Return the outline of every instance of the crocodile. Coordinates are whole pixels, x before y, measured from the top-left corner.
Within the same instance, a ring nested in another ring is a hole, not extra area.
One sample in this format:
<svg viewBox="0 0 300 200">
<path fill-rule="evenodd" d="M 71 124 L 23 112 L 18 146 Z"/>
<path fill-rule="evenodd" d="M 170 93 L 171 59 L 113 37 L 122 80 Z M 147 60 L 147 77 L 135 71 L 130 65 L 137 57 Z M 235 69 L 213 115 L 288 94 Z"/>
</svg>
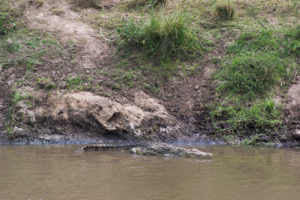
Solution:
<svg viewBox="0 0 300 200">
<path fill-rule="evenodd" d="M 128 151 L 133 154 L 143 155 L 164 156 L 169 156 L 188 157 L 195 158 L 208 159 L 212 157 L 212 154 L 210 153 L 203 152 L 197 149 L 193 148 L 194 149 L 189 149 L 181 147 L 177 147 L 166 143 L 158 142 L 142 142 L 144 143 L 130 144 L 108 144 L 102 143 L 98 144 L 88 145 L 81 147 L 82 152 L 83 151 L 96 151 L 117 150 L 123 150 Z"/>
</svg>

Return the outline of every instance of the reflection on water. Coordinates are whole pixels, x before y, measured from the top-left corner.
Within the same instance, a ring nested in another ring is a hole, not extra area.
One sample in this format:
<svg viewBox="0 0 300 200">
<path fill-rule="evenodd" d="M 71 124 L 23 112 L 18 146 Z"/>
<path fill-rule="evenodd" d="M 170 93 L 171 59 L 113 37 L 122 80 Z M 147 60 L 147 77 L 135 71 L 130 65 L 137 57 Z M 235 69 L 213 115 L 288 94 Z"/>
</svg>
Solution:
<svg viewBox="0 0 300 200">
<path fill-rule="evenodd" d="M 115 151 L 111 152 L 96 152 L 76 153 L 77 146 L 0 146 L 0 200 L 7 200 L 92 200 L 226 200 L 300 200 L 300 151 L 290 150 L 222 147 L 206 147 L 202 150 L 212 152 L 214 156 L 213 160 L 205 161 L 193 159 L 173 158 L 168 159 L 153 157 L 134 156 L 129 154 Z"/>
</svg>

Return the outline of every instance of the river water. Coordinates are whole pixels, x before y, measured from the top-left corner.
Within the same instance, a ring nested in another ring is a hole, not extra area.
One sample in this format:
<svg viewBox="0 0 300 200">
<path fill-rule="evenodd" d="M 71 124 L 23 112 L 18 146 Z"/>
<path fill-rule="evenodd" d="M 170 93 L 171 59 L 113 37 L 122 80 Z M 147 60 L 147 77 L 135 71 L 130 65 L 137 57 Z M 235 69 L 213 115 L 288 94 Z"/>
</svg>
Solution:
<svg viewBox="0 0 300 200">
<path fill-rule="evenodd" d="M 0 200 L 107 200 L 300 200 L 300 150 L 292 150 L 260 148 L 216 147 L 203 147 L 199 149 L 214 153 L 214 158 L 210 160 L 203 160 L 180 158 L 170 158 L 134 156 L 125 152 L 112 151 L 108 152 L 91 152 L 77 153 L 78 146 L 0 146 Z"/>
</svg>

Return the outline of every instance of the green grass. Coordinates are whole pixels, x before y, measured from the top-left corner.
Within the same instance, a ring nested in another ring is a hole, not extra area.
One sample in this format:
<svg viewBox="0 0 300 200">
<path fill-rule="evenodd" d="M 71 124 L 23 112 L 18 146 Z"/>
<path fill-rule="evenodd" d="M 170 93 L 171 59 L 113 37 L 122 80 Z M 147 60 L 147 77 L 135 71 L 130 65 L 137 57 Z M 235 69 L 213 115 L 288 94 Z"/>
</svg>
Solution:
<svg viewBox="0 0 300 200">
<path fill-rule="evenodd" d="M 273 129 L 282 125 L 282 116 L 281 107 L 276 105 L 272 100 L 268 99 L 260 102 L 255 103 L 249 107 L 245 107 L 242 105 L 228 105 L 224 104 L 214 105 L 214 107 L 210 113 L 210 118 L 214 123 L 216 129 L 225 134 L 244 135 L 248 135 L 260 133 L 269 131 Z"/>
<path fill-rule="evenodd" d="M 3 68 L 8 68 L 13 67 L 21 69 L 22 68 L 26 68 L 27 72 L 31 70 L 38 66 L 42 66 L 44 57 L 48 56 L 55 58 L 60 51 L 59 51 L 57 42 L 49 37 L 44 36 L 43 38 L 39 37 L 39 33 L 35 31 L 31 31 L 26 29 L 21 29 L 14 32 L 12 32 L 1 38 L 0 39 L 0 63 Z"/>
<path fill-rule="evenodd" d="M 16 22 L 13 11 L 12 11 L 6 3 L 2 2 L 0 2 L 0 36 L 8 33 L 16 28 Z"/>
<path fill-rule="evenodd" d="M 10 105 L 8 111 L 8 117 L 9 121 L 6 124 L 6 129 L 9 138 L 14 138 L 15 134 L 14 132 L 14 128 L 17 124 L 18 120 L 19 120 L 17 114 L 16 115 L 17 108 L 16 108 L 18 103 L 21 101 L 26 100 L 30 98 L 30 95 L 26 95 L 19 92 L 15 91 L 12 96 L 11 98 Z"/>
<path fill-rule="evenodd" d="M 165 6 L 165 5 L 167 1 L 168 0 L 133 0 L 129 2 L 128 1 L 127 7 L 130 9 L 148 8 L 150 8 L 151 9 L 160 7 Z"/>
<path fill-rule="evenodd" d="M 231 54 L 242 54 L 250 52 L 259 52 L 274 51 L 278 51 L 280 47 L 280 44 L 278 40 L 278 36 L 275 36 L 273 32 L 271 31 L 265 30 L 261 30 L 257 32 L 252 32 L 242 33 L 233 45 L 228 48 L 227 52 Z"/>
<path fill-rule="evenodd" d="M 245 100 L 253 100 L 266 94 L 267 94 L 270 89 L 277 85 L 281 80 L 287 79 L 288 75 L 289 63 L 290 60 L 282 59 L 278 56 L 265 53 L 259 53 L 252 55 L 246 55 L 236 56 L 220 70 L 217 75 L 218 80 L 220 81 L 218 85 L 217 90 L 228 95 L 236 95 Z"/>
<path fill-rule="evenodd" d="M 152 58 L 155 58 L 159 60 L 182 59 L 186 59 L 201 54 L 201 47 L 200 42 L 196 34 L 190 27 L 188 17 L 184 14 L 172 13 L 174 14 L 165 14 L 167 15 L 161 14 L 152 15 L 150 21 L 145 21 L 139 22 L 132 20 L 130 20 L 121 27 L 118 30 L 119 35 L 125 46 L 130 47 L 136 47 L 140 49 L 147 55 Z"/>
<path fill-rule="evenodd" d="M 217 81 L 217 94 L 220 99 L 210 109 L 210 118 L 214 125 L 217 131 L 228 134 L 239 135 L 251 135 L 254 137 L 249 139 L 250 144 L 256 134 L 263 134 L 274 131 L 282 126 L 282 122 L 283 112 L 280 106 L 275 104 L 269 97 L 283 92 L 283 87 L 289 84 L 289 82 L 294 76 L 297 66 L 295 60 L 295 56 L 292 56 L 294 51 L 292 45 L 297 41 L 298 35 L 297 29 L 290 29 L 286 35 L 281 31 L 268 31 L 266 30 L 255 32 L 242 33 L 232 45 L 227 50 L 227 55 L 215 74 L 215 78 Z M 284 52 L 293 52 L 288 55 Z"/>
<path fill-rule="evenodd" d="M 218 0 L 215 6 L 215 12 L 218 17 L 223 20 L 232 20 L 235 14 L 235 9 L 232 0 Z"/>
<path fill-rule="evenodd" d="M 82 86 L 83 82 L 82 79 L 78 77 L 74 77 L 76 78 L 69 78 L 67 81 L 67 88 L 71 90 L 80 90 L 84 87 Z"/>
<path fill-rule="evenodd" d="M 295 54 L 296 56 L 300 56 L 300 25 L 299 25 L 295 28 L 293 28 L 287 31 L 286 36 L 286 40 L 287 40 L 286 44 L 286 48 L 288 51 L 288 53 Z"/>
<path fill-rule="evenodd" d="M 118 83 L 121 84 L 127 88 L 133 88 L 139 77 L 136 71 L 129 71 L 117 70 L 115 73 L 116 78 L 115 76 L 114 80 Z"/>
</svg>

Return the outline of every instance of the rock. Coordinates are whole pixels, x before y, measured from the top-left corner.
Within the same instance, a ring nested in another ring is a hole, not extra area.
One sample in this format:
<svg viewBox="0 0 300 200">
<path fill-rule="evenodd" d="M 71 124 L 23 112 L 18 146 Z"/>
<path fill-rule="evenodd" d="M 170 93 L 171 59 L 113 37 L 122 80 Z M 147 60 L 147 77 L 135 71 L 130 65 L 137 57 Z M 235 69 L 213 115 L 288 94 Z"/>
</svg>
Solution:
<svg viewBox="0 0 300 200">
<path fill-rule="evenodd" d="M 17 114 L 19 118 L 19 119 L 28 124 L 34 125 L 32 124 L 36 123 L 36 119 L 35 112 L 31 110 L 29 110 L 29 107 L 24 100 L 22 100 L 17 103 L 16 107 L 18 111 L 17 110 Z"/>
<path fill-rule="evenodd" d="M 22 135 L 24 131 L 24 129 L 18 127 L 14 127 L 13 131 L 15 135 Z"/>
<path fill-rule="evenodd" d="M 29 119 L 28 123 L 32 124 L 36 123 L 36 119 L 35 114 L 33 111 L 29 110 L 26 112 L 27 117 L 26 115 L 27 119 Z"/>
<path fill-rule="evenodd" d="M 290 87 L 288 91 L 288 100 L 287 109 L 288 109 L 290 114 L 290 118 L 295 119 L 300 119 L 300 80 L 298 80 L 295 84 Z"/>
<path fill-rule="evenodd" d="M 144 134 L 143 130 L 141 126 L 143 121 L 159 121 L 160 124 L 166 124 L 165 127 L 169 124 L 176 124 L 175 118 L 168 114 L 163 105 L 159 104 L 157 100 L 151 98 L 141 91 L 135 94 L 135 105 L 129 104 L 121 104 L 106 97 L 98 96 L 89 92 L 79 92 L 77 93 L 72 93 L 66 94 L 54 102 L 52 107 L 50 117 L 59 122 L 66 122 L 80 125 L 82 127 L 88 129 L 92 128 L 101 133 L 111 133 L 118 134 L 125 137 L 130 136 L 138 137 Z M 166 130 L 173 130 L 169 126 Z M 39 113 L 48 113 L 39 111 Z"/>
</svg>

